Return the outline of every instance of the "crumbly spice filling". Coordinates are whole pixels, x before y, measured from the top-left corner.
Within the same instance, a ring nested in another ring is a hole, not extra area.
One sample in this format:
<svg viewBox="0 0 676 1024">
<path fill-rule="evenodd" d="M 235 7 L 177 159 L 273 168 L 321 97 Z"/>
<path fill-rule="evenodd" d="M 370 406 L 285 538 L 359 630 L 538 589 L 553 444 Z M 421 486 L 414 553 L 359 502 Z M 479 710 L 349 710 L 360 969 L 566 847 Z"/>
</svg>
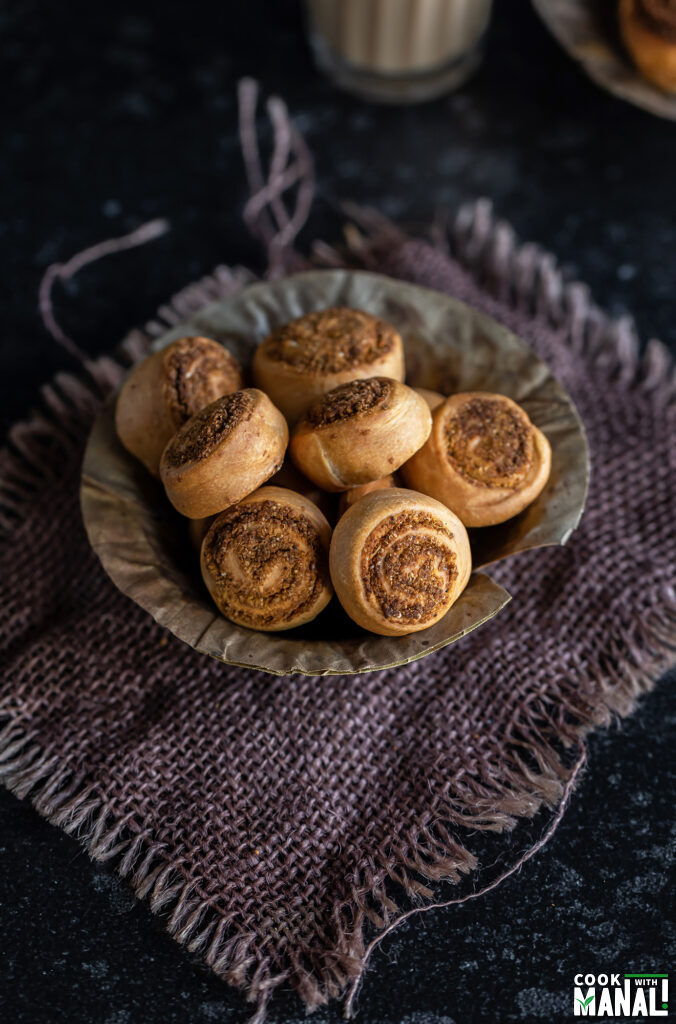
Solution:
<svg viewBox="0 0 676 1024">
<path fill-rule="evenodd" d="M 419 624 L 437 617 L 441 609 L 447 607 L 449 590 L 458 575 L 453 533 L 445 524 L 430 513 L 420 511 L 395 513 L 381 521 L 368 535 L 361 552 L 361 573 L 363 586 L 367 599 L 388 620 L 403 624 Z"/>
<path fill-rule="evenodd" d="M 170 465 L 177 466 L 203 459 L 209 456 L 218 446 L 238 425 L 251 417 L 254 407 L 254 397 L 249 391 L 241 390 L 221 397 L 193 416 L 177 433 L 167 447 L 165 457 Z"/>
<path fill-rule="evenodd" d="M 209 339 L 197 337 L 187 337 L 172 345 L 164 360 L 165 382 L 165 399 L 171 416 L 177 428 L 187 421 L 190 417 L 220 396 L 237 388 L 242 380 L 238 364 L 225 348 Z"/>
<path fill-rule="evenodd" d="M 532 466 L 534 457 L 534 441 L 531 427 L 525 415 L 499 399 L 491 398 L 474 398 L 467 401 L 449 417 L 445 427 L 447 457 L 455 469 L 473 484 L 486 487 L 515 489 L 523 481 Z"/>
<path fill-rule="evenodd" d="M 341 385 L 329 392 L 312 405 L 306 414 L 308 422 L 313 426 L 318 427 L 326 426 L 350 419 L 358 418 L 375 410 L 386 408 L 393 392 L 393 383 L 389 378 L 375 377 L 354 381 Z"/>
<path fill-rule="evenodd" d="M 676 42 L 676 0 L 638 0 L 637 10 L 646 26 L 652 31 L 667 41 Z"/>
<path fill-rule="evenodd" d="M 398 338 L 396 330 L 389 324 L 363 311 L 344 308 L 332 308 L 318 312 L 310 313 L 292 321 L 271 333 L 262 343 L 268 357 L 300 372 L 335 373 L 354 367 L 369 365 L 393 350 Z"/>
<path fill-rule="evenodd" d="M 311 608 L 329 582 L 328 560 L 317 527 L 300 509 L 267 499 L 256 503 L 235 506 L 221 515 L 205 540 L 204 555 L 206 566 L 217 587 L 219 606 L 225 615 L 254 629 L 289 622 Z"/>
</svg>

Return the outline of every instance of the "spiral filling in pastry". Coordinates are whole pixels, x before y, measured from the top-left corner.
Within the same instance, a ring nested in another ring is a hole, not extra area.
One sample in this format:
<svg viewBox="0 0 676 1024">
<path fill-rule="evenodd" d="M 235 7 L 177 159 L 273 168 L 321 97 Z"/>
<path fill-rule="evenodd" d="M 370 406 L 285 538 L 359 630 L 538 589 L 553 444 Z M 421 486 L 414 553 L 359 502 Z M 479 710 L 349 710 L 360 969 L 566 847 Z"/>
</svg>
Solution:
<svg viewBox="0 0 676 1024">
<path fill-rule="evenodd" d="M 240 377 L 238 366 L 228 352 L 213 342 L 203 338 L 187 337 L 173 345 L 165 360 L 165 397 L 169 411 L 178 428 L 197 412 L 226 392 L 231 391 L 238 386 Z"/>
<path fill-rule="evenodd" d="M 296 619 L 314 605 L 322 592 L 330 583 L 327 558 L 317 528 L 302 512 L 271 500 L 265 500 L 252 504 L 237 506 L 222 514 L 205 541 L 203 556 L 206 567 L 215 583 L 218 605 L 224 615 L 234 621 L 254 629 L 278 626 Z"/>
<path fill-rule="evenodd" d="M 399 512 L 384 518 L 367 537 L 361 553 L 361 569 L 364 591 L 370 603 L 375 606 L 386 619 L 401 624 L 418 624 L 438 617 L 440 608 L 447 604 L 449 590 L 458 575 L 453 533 L 438 519 L 426 512 Z"/>
<path fill-rule="evenodd" d="M 327 426 L 338 422 L 356 418 L 372 411 L 377 408 L 385 409 L 393 391 L 393 381 L 387 378 L 376 377 L 357 380 L 338 386 L 318 401 L 308 410 L 307 419 L 312 426 L 319 427 Z"/>
<path fill-rule="evenodd" d="M 399 336 L 392 326 L 370 315 L 357 310 L 334 308 L 308 314 L 277 329 L 264 342 L 267 356 L 300 372 L 337 373 L 353 366 L 374 362 L 393 350 Z"/>
<path fill-rule="evenodd" d="M 245 391 L 238 391 L 228 395 L 224 395 L 192 417 L 191 421 L 169 443 L 164 456 L 169 466 L 179 466 L 189 462 L 195 462 L 208 457 L 237 425 L 250 417 L 254 408 L 254 399 L 252 393 Z"/>
<path fill-rule="evenodd" d="M 493 488 L 515 489 L 526 478 L 532 466 L 535 454 L 533 436 L 528 424 L 518 411 L 495 399 L 483 398 L 474 398 L 462 405 L 449 419 L 446 425 L 446 443 L 448 460 L 459 473 L 473 484 Z"/>
<path fill-rule="evenodd" d="M 676 0 L 637 0 L 637 9 L 645 25 L 653 32 L 668 41 L 676 43 Z"/>
</svg>

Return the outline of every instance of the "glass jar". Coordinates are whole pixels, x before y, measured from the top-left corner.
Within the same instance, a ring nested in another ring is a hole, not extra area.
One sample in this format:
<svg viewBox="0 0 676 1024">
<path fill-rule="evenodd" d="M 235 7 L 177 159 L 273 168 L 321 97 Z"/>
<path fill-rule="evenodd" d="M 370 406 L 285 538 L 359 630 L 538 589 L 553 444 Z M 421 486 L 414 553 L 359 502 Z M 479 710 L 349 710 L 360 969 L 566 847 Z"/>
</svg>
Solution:
<svg viewBox="0 0 676 1024">
<path fill-rule="evenodd" d="M 392 103 L 413 103 L 439 96 L 459 86 L 476 68 L 480 61 L 482 40 L 491 15 L 492 0 L 306 0 L 310 40 L 319 67 L 341 87 L 363 98 Z"/>
</svg>

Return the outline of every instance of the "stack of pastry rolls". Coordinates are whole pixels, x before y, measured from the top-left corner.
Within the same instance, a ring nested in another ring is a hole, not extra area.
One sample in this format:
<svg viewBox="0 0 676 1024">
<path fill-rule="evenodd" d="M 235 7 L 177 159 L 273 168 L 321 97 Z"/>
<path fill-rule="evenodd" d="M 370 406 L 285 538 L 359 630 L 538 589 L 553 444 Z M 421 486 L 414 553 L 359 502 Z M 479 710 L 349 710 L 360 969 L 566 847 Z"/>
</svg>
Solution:
<svg viewBox="0 0 676 1024">
<path fill-rule="evenodd" d="M 348 615 L 362 628 L 389 637 L 426 629 L 445 615 L 462 592 L 472 571 L 467 527 L 494 525 L 519 513 L 541 493 L 550 471 L 550 449 L 545 438 L 519 406 L 505 396 L 478 392 L 447 397 L 405 385 L 404 343 L 392 325 L 362 310 L 334 308 L 309 313 L 278 328 L 257 346 L 252 364 L 252 387 L 244 387 L 245 373 L 224 345 L 209 338 L 185 337 L 154 353 L 133 369 L 120 392 L 116 409 L 116 429 L 123 446 L 161 480 L 170 503 L 189 521 L 190 538 L 199 549 L 202 578 L 218 610 L 236 624 L 261 631 L 288 630 L 316 618 L 335 594 Z"/>
</svg>

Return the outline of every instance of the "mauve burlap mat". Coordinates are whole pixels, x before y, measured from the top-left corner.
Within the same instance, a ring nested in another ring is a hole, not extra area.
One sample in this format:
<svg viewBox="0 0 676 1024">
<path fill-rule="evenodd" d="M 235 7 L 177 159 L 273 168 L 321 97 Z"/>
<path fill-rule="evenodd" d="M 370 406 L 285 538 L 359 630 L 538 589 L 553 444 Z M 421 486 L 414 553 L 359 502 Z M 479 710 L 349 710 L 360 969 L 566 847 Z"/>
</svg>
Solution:
<svg viewBox="0 0 676 1024">
<path fill-rule="evenodd" d="M 630 712 L 636 698 L 670 662 L 676 641 L 676 390 L 669 356 L 655 341 L 641 359 L 630 323 L 612 323 L 591 303 L 583 285 L 565 284 L 552 259 L 532 246 L 516 247 L 509 228 L 494 223 L 484 202 L 460 212 L 452 255 L 391 231 L 361 248 L 357 259 L 374 269 L 443 290 L 484 309 L 522 336 L 551 366 L 577 402 L 591 442 L 593 474 L 588 509 L 567 547 L 530 552 L 491 570 L 515 598 L 497 618 L 456 645 L 399 670 L 351 678 L 279 678 L 222 666 L 179 643 L 113 587 L 87 545 L 78 505 L 79 470 L 85 439 L 97 405 L 122 373 L 113 359 L 90 364 L 87 381 L 61 375 L 44 391 L 44 410 L 14 429 L 1 461 L 0 646 L 2 650 L 0 768 L 5 784 L 86 845 L 94 858 L 111 861 L 154 910 L 165 912 L 168 930 L 230 983 L 242 987 L 263 1016 L 268 996 L 281 981 L 293 984 L 309 1009 L 345 990 L 363 971 L 366 943 L 416 900 L 431 901 L 436 881 L 474 870 L 476 829 L 508 829 L 516 819 L 559 804 L 584 730 Z M 153 332 L 238 285 L 237 278 L 223 269 L 166 306 Z M 320 246 L 325 262 L 342 258 Z M 132 341 L 138 350 L 147 340 L 137 332 Z"/>
</svg>

